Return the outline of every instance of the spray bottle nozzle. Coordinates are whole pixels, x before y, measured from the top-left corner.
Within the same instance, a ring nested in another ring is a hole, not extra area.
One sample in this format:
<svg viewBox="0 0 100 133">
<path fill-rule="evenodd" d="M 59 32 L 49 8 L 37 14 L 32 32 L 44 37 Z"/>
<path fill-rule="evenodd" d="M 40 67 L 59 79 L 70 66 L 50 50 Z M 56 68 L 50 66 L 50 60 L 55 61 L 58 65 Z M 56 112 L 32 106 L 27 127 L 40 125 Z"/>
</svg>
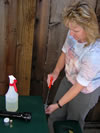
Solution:
<svg viewBox="0 0 100 133">
<path fill-rule="evenodd" d="M 16 85 L 17 81 L 15 77 L 12 75 L 9 76 L 10 81 L 9 86 L 13 86 L 16 92 L 17 92 L 17 88 Z"/>
</svg>

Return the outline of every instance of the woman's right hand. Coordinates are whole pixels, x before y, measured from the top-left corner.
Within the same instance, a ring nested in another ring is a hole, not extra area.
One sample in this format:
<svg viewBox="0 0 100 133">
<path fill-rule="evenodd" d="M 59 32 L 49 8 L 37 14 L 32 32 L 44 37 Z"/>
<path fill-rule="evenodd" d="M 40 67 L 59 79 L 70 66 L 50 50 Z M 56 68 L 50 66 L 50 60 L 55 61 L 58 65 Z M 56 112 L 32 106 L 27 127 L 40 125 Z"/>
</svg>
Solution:
<svg viewBox="0 0 100 133">
<path fill-rule="evenodd" d="M 49 105 L 45 110 L 46 115 L 47 114 L 51 114 L 53 112 L 57 109 L 58 109 L 58 105 L 56 104 L 53 104 Z"/>
<path fill-rule="evenodd" d="M 54 73 L 48 74 L 47 83 L 49 88 L 50 82 L 51 76 L 53 78 L 52 82 L 52 86 L 53 85 L 58 76 L 58 74 L 53 72 Z"/>
</svg>

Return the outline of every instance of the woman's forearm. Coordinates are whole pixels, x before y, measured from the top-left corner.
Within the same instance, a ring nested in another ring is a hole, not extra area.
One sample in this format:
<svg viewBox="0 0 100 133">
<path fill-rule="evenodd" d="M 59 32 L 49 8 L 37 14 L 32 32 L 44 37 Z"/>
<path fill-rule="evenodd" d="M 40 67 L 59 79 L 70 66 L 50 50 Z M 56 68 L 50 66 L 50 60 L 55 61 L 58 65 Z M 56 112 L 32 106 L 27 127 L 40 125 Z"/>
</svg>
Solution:
<svg viewBox="0 0 100 133">
<path fill-rule="evenodd" d="M 65 54 L 62 52 L 59 58 L 55 68 L 53 72 L 53 73 L 57 73 L 59 76 L 59 74 L 64 67 L 65 63 Z"/>
<path fill-rule="evenodd" d="M 79 83 L 75 83 L 69 90 L 70 91 L 67 91 L 63 97 L 59 100 L 59 104 L 62 106 L 70 101 L 76 96 L 77 96 L 84 87 L 85 86 L 80 85 Z"/>
</svg>

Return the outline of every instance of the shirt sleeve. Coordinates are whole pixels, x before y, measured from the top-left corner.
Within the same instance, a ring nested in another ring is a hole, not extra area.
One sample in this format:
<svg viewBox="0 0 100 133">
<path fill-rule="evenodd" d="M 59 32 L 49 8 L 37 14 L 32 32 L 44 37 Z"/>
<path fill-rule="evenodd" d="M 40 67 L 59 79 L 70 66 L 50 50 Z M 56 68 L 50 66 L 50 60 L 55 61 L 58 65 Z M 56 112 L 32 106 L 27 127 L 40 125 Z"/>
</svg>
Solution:
<svg viewBox="0 0 100 133">
<path fill-rule="evenodd" d="M 82 59 L 80 70 L 78 74 L 76 79 L 78 83 L 79 83 L 84 86 L 88 86 L 90 82 L 94 79 L 96 75 L 100 70 L 100 62 L 99 64 L 100 60 L 99 62 L 100 52 L 99 53 L 93 52 L 92 53 L 90 52 L 89 54 Z"/>
</svg>

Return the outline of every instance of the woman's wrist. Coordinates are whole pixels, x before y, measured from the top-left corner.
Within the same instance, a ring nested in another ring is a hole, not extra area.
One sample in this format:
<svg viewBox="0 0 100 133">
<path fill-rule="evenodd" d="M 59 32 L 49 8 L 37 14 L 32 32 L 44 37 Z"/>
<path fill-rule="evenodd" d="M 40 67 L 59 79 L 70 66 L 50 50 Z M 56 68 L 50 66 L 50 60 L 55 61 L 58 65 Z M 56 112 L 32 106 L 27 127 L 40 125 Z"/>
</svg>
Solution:
<svg viewBox="0 0 100 133">
<path fill-rule="evenodd" d="M 57 104 L 59 108 L 63 108 L 62 107 L 59 102 L 58 100 L 57 103 Z"/>
</svg>

